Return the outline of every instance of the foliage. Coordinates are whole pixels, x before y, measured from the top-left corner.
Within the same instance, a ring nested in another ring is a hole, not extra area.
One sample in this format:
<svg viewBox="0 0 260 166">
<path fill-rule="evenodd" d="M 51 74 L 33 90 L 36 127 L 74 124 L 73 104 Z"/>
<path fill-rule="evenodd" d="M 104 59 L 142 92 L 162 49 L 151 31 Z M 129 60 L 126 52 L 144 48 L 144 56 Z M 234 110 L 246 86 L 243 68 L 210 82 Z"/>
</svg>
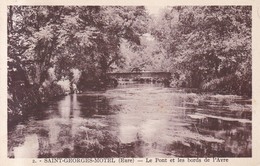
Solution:
<svg viewBox="0 0 260 166">
<path fill-rule="evenodd" d="M 119 49 L 123 38 L 132 43 L 140 44 L 139 38 L 146 30 L 147 15 L 144 7 L 140 6 L 135 7 L 105 6 L 84 6 L 80 7 L 74 6 L 9 6 L 8 23 L 8 38 L 9 72 L 19 69 L 12 65 L 16 65 L 30 78 L 27 78 L 31 84 L 37 84 L 41 85 L 47 78 L 47 72 L 50 67 L 55 67 L 55 71 L 58 79 L 64 76 L 70 75 L 72 67 L 86 72 L 94 68 L 101 71 L 103 75 L 109 70 L 111 65 L 120 61 L 121 57 L 119 53 Z M 11 74 L 9 79 L 12 79 Z"/>
<path fill-rule="evenodd" d="M 167 59 L 171 61 L 170 68 L 177 73 L 184 75 L 189 86 L 204 89 L 230 92 L 233 93 L 251 95 L 251 56 L 251 7 L 247 6 L 190 6 L 188 7 L 168 7 L 153 24 L 151 31 L 157 40 L 160 41 L 167 53 L 168 57 Z"/>
<path fill-rule="evenodd" d="M 133 46 L 130 44 L 126 42 L 123 43 L 121 47 L 121 52 L 122 54 L 125 58 L 124 64 L 120 69 L 120 71 L 124 71 L 128 72 L 132 70 L 134 68 L 138 68 L 145 71 L 165 71 L 169 70 L 167 69 L 165 64 L 167 63 L 166 56 L 166 55 L 163 49 L 161 49 L 160 43 L 156 40 L 150 35 L 148 34 L 144 34 L 141 38 L 141 44 L 138 46 Z"/>
</svg>

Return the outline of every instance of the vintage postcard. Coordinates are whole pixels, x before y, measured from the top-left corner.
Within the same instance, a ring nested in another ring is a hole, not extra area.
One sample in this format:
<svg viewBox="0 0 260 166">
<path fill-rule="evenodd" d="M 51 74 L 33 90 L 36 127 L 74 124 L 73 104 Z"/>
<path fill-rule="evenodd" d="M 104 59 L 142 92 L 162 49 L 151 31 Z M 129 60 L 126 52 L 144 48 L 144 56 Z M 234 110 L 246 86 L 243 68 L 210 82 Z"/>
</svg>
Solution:
<svg viewBox="0 0 260 166">
<path fill-rule="evenodd" d="M 1 8 L 1 102 L 1 164 L 6 165 L 94 165 L 239 165 L 260 165 L 259 152 L 259 116 L 260 88 L 259 78 L 260 3 L 256 1 L 189 1 L 177 2 L 164 0 L 160 1 L 83 1 L 75 0 L 63 1 L 13 0 L 5 2 Z"/>
</svg>

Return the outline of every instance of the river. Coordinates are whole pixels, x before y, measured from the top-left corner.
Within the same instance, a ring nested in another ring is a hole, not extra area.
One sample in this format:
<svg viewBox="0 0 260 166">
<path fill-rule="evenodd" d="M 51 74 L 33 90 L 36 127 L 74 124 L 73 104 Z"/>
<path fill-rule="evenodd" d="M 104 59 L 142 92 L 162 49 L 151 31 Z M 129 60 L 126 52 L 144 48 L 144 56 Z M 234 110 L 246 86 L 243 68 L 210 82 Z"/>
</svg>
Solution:
<svg viewBox="0 0 260 166">
<path fill-rule="evenodd" d="M 252 157 L 252 132 L 251 99 L 244 98 L 240 96 L 230 95 L 208 94 L 201 94 L 189 89 L 184 89 L 168 88 L 155 84 L 130 84 L 128 85 L 119 85 L 118 87 L 104 91 L 88 92 L 80 94 L 73 94 L 62 97 L 44 106 L 40 106 L 31 113 L 26 120 L 15 126 L 8 134 L 8 156 L 12 158 L 41 157 Z"/>
</svg>

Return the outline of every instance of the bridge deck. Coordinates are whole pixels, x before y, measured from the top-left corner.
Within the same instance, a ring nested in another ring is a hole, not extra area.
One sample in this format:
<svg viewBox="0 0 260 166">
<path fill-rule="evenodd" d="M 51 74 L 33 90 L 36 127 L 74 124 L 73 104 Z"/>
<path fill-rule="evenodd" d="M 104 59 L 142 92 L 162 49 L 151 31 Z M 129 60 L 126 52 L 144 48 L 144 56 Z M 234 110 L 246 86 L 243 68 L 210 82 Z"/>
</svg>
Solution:
<svg viewBox="0 0 260 166">
<path fill-rule="evenodd" d="M 171 77 L 171 73 L 169 72 L 128 72 L 122 73 L 119 72 L 115 73 L 108 73 L 108 76 L 114 78 L 138 78 L 136 77 L 141 78 L 150 77 L 157 78 L 161 78 L 170 79 Z"/>
</svg>

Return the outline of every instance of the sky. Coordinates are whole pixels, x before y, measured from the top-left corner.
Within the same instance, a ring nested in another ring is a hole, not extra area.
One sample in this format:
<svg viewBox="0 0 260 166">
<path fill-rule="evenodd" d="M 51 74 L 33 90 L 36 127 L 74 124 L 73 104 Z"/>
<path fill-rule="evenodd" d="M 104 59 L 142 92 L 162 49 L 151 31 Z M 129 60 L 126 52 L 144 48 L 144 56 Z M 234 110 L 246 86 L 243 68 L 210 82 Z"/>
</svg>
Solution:
<svg viewBox="0 0 260 166">
<path fill-rule="evenodd" d="M 160 10 L 161 9 L 165 7 L 162 6 L 145 6 L 145 7 L 148 11 L 150 14 L 158 15 Z"/>
</svg>

